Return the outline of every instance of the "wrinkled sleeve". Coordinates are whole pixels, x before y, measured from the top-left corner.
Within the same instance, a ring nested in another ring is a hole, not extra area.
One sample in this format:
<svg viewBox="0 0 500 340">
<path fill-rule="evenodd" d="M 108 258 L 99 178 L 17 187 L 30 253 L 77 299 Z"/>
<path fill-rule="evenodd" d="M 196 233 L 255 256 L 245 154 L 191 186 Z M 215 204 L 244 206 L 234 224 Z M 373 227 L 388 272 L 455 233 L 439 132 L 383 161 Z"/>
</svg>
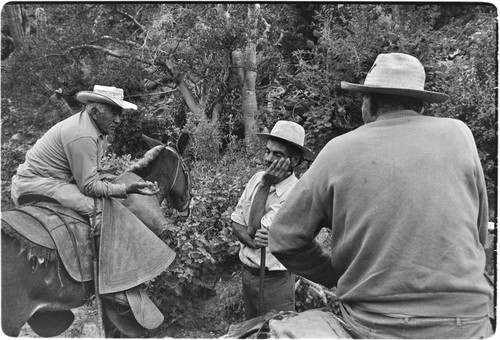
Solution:
<svg viewBox="0 0 500 340">
<path fill-rule="evenodd" d="M 320 153 L 308 171 L 302 176 L 281 207 L 270 227 L 269 240 L 269 246 L 272 253 L 281 263 L 291 271 L 299 275 L 328 287 L 332 287 L 337 284 L 338 278 L 333 267 L 330 257 L 315 240 L 317 234 L 323 226 L 331 227 L 333 200 L 333 185 L 329 185 L 327 165 L 331 163 L 325 153 Z"/>
<path fill-rule="evenodd" d="M 471 143 L 472 143 L 474 152 L 475 172 L 476 182 L 479 199 L 478 219 L 477 223 L 478 225 L 479 239 L 483 247 L 487 247 L 488 232 L 489 212 L 487 191 L 485 179 L 483 170 L 479 156 L 474 139 L 470 131 L 470 135 L 472 139 Z"/>
<path fill-rule="evenodd" d="M 256 186 L 260 180 L 263 175 L 259 173 L 255 173 L 252 177 L 247 184 L 241 196 L 236 207 L 231 215 L 231 220 L 241 225 L 248 226 L 248 217 L 250 210 L 253 196 Z"/>
<path fill-rule="evenodd" d="M 80 190 L 84 195 L 94 197 L 127 197 L 126 188 L 126 184 L 113 184 L 99 180 L 97 168 L 98 162 L 98 153 L 99 153 L 97 141 L 90 137 L 82 137 L 66 145 L 65 150 L 70 167 L 77 185 Z"/>
</svg>

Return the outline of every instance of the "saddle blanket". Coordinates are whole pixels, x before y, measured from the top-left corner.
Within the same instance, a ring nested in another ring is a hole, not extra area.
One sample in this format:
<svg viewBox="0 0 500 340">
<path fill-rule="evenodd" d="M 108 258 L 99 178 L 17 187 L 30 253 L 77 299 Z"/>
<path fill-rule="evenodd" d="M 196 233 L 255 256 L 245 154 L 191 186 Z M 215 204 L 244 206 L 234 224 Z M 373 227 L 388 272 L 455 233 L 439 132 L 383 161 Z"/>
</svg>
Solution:
<svg viewBox="0 0 500 340">
<path fill-rule="evenodd" d="M 53 250 L 57 250 L 62 263 L 69 274 L 73 279 L 79 282 L 93 280 L 93 261 L 89 237 L 90 227 L 87 219 L 70 209 L 54 203 L 38 202 L 37 204 L 22 206 L 10 211 L 2 212 L 1 219 L 27 239 L 32 242 L 40 246 Z"/>
</svg>

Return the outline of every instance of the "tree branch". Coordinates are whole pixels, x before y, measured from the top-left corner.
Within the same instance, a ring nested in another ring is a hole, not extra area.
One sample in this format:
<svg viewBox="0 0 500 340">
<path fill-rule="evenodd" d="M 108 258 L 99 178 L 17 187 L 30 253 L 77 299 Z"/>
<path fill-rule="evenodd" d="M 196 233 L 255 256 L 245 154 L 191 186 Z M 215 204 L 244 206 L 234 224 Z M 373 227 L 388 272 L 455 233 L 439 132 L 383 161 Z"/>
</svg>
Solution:
<svg viewBox="0 0 500 340">
<path fill-rule="evenodd" d="M 90 49 L 100 51 L 108 55 L 118 58 L 125 59 L 125 58 L 132 59 L 151 66 L 156 66 L 159 64 L 153 62 L 153 61 L 138 57 L 128 52 L 121 52 L 102 47 L 103 46 L 88 44 L 82 44 L 84 45 L 79 45 L 71 47 L 59 54 L 50 54 L 45 57 L 61 57 L 65 55 L 70 53 L 75 50 Z"/>
<path fill-rule="evenodd" d="M 146 27 L 139 22 L 131 15 L 125 12 L 118 10 L 116 6 L 115 9 L 115 11 L 125 17 L 132 21 L 137 26 L 144 32 L 146 31 Z"/>
<path fill-rule="evenodd" d="M 136 47 L 140 47 L 141 46 L 140 44 L 133 41 L 129 40 L 124 41 L 110 36 L 103 36 L 91 42 L 90 43 L 90 44 L 94 44 L 100 41 L 105 40 L 110 40 L 123 45 L 127 45 Z"/>
</svg>

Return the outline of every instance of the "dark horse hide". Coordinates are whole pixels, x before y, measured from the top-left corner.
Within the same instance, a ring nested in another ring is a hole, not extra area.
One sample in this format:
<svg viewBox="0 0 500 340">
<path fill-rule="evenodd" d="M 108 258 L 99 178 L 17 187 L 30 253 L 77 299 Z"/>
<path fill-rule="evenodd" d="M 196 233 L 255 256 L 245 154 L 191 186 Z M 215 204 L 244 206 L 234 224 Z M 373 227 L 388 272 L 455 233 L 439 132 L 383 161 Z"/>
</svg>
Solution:
<svg viewBox="0 0 500 340">
<path fill-rule="evenodd" d="M 18 213 L 15 209 L 2 214 L 1 261 L 1 271 L 2 289 L 1 294 L 2 330 L 6 335 L 14 337 L 18 336 L 23 325 L 28 323 L 35 332 L 42 337 L 55 336 L 65 331 L 74 322 L 74 316 L 70 309 L 77 308 L 90 300 L 95 291 L 94 281 L 77 282 L 68 273 L 62 264 L 56 251 L 35 245 L 19 234 L 3 220 L 5 215 Z M 191 197 L 191 187 L 190 170 L 181 157 L 189 141 L 189 135 L 183 132 L 175 145 L 166 146 L 148 137 L 143 136 L 151 147 L 141 160 L 122 175 L 118 176 L 113 182 L 126 183 L 126 174 L 132 172 L 145 180 L 158 183 L 160 191 L 156 196 L 131 195 L 121 203 L 130 210 L 150 229 L 158 236 L 168 227 L 168 222 L 163 215 L 160 206 L 164 198 L 179 212 L 189 212 Z M 128 335 L 112 333 L 116 328 L 110 325 L 110 320 L 103 317 L 104 330 L 106 337 Z"/>
</svg>

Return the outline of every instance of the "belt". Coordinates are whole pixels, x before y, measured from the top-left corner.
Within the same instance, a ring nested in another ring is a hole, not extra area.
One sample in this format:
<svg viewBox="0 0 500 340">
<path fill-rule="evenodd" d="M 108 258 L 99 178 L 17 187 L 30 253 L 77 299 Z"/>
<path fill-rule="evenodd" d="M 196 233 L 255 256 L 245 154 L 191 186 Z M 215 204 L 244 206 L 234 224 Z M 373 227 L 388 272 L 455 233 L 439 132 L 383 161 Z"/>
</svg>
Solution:
<svg viewBox="0 0 500 340">
<path fill-rule="evenodd" d="M 283 275 L 289 272 L 286 270 L 269 270 L 267 267 L 265 270 L 265 275 L 276 276 Z M 245 264 L 243 264 L 243 268 L 252 274 L 258 276 L 260 276 L 260 269 L 251 267 Z"/>
</svg>

